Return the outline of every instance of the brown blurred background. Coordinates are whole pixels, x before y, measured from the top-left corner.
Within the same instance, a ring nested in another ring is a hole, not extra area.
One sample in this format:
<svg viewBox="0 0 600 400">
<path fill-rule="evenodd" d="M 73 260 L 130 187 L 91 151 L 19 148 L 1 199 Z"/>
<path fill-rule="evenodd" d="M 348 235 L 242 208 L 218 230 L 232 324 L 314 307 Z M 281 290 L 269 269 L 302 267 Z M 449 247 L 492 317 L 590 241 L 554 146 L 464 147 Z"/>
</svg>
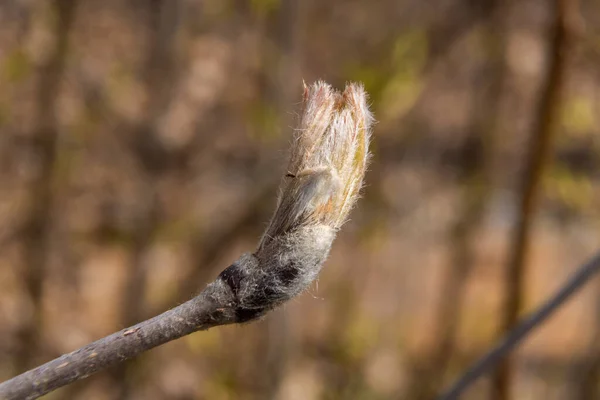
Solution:
<svg viewBox="0 0 600 400">
<path fill-rule="evenodd" d="M 551 294 L 600 245 L 600 135 L 600 2 L 589 0 L 560 0 L 570 11 L 570 25 L 561 28 L 554 0 L 130 0 L 1 0 L 0 9 L 0 381 L 189 299 L 243 252 L 253 249 L 274 208 L 278 179 L 284 171 L 291 131 L 301 98 L 302 83 L 322 79 L 340 88 L 350 79 L 365 83 L 377 122 L 372 145 L 373 158 L 362 200 L 341 232 L 317 284 L 311 290 L 259 322 L 199 332 L 151 351 L 138 358 L 48 395 L 47 399 L 431 399 L 497 339 L 511 306 L 507 296 L 518 297 L 514 311 L 523 316 Z M 596 280 L 524 343 L 511 364 L 510 399 L 600 399 L 600 281 Z M 464 399 L 498 398 L 489 375 L 472 386 Z"/>
</svg>

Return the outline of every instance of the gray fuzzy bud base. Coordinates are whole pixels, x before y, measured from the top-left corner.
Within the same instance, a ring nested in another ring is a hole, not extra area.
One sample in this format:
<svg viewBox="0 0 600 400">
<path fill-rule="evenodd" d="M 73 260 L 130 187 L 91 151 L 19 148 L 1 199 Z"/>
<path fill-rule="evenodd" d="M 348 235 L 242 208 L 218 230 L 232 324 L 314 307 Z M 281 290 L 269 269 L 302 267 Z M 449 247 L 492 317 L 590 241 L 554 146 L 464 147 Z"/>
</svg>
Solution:
<svg viewBox="0 0 600 400">
<path fill-rule="evenodd" d="M 273 238 L 257 252 L 253 254 L 248 253 L 243 255 L 235 262 L 221 273 L 220 277 L 232 290 L 236 304 L 236 314 L 237 322 L 246 322 L 257 318 L 306 290 L 318 275 L 327 257 L 336 234 L 336 230 L 326 225 L 300 227 L 286 234 Z"/>
</svg>

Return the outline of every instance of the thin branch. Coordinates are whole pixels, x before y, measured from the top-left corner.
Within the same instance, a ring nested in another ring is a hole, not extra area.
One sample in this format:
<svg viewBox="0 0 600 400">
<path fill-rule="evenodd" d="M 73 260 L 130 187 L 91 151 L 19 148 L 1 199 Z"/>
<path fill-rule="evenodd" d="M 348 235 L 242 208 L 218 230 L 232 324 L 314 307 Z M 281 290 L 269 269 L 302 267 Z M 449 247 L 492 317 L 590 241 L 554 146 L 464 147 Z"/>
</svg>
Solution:
<svg viewBox="0 0 600 400">
<path fill-rule="evenodd" d="M 304 107 L 299 128 L 295 130 L 287 172 L 293 175 L 282 180 L 277 208 L 255 252 L 245 254 L 225 270 L 197 297 L 158 316 L 99 340 L 0 384 L 0 400 L 33 399 L 113 365 L 136 356 L 152 348 L 196 331 L 220 325 L 247 322 L 261 317 L 271 310 L 306 290 L 320 271 L 337 233 L 357 199 L 363 180 L 369 154 L 368 148 L 372 118 L 367 106 L 367 96 L 360 84 L 350 84 L 342 94 L 323 82 L 319 82 L 304 91 Z"/>
<path fill-rule="evenodd" d="M 537 111 L 531 141 L 528 149 L 527 162 L 521 185 L 517 219 L 512 237 L 511 251 L 504 281 L 505 289 L 505 303 L 501 323 L 503 333 L 509 332 L 515 325 L 522 308 L 524 293 L 524 278 L 526 274 L 526 259 L 531 237 L 530 233 L 536 204 L 539 196 L 544 168 L 550 155 L 552 138 L 557 128 L 557 121 L 560 115 L 562 92 L 566 76 L 566 63 L 571 44 L 571 17 L 577 4 L 575 0 L 552 0 L 554 18 L 549 31 L 549 64 L 546 76 L 542 84 L 539 107 Z M 511 364 L 508 358 L 500 366 L 493 381 L 493 398 L 500 400 L 508 400 L 511 383 Z"/>
<path fill-rule="evenodd" d="M 52 3 L 52 10 L 57 16 L 54 32 L 56 39 L 56 45 L 50 57 L 40 68 L 36 102 L 37 113 L 34 117 L 37 122 L 37 126 L 31 138 L 31 150 L 40 161 L 35 175 L 30 184 L 31 210 L 20 232 L 23 236 L 24 252 L 24 264 L 22 270 L 22 278 L 33 306 L 32 315 L 17 332 L 18 340 L 15 353 L 15 367 L 18 371 L 33 367 L 36 356 L 41 356 L 42 345 L 39 330 L 43 293 L 43 284 L 50 244 L 51 232 L 51 219 L 53 204 L 52 184 L 57 154 L 57 144 L 59 135 L 56 118 L 56 98 L 59 94 L 67 57 L 69 36 L 75 15 L 77 0 L 57 0 Z"/>
<path fill-rule="evenodd" d="M 127 360 L 157 346 L 197 331 L 236 322 L 233 295 L 230 288 L 223 281 L 219 280 L 206 288 L 200 295 L 189 301 L 158 316 L 89 344 L 73 352 L 67 354 L 0 384 L 0 398 L 4 400 L 19 399 L 34 399 L 73 382 L 87 377 L 110 366 Z"/>
<path fill-rule="evenodd" d="M 475 364 L 444 394 L 437 399 L 440 400 L 451 400 L 458 399 L 464 390 L 484 374 L 493 368 L 500 362 L 534 329 L 538 327 L 547 319 L 574 294 L 600 272 L 600 252 L 595 257 L 579 268 L 557 293 L 528 317 L 519 324 L 498 344 Z"/>
<path fill-rule="evenodd" d="M 472 4 L 474 14 L 479 11 L 478 23 L 484 27 L 481 39 L 486 43 L 487 59 L 483 65 L 479 74 L 475 74 L 475 84 L 484 76 L 490 84 L 482 87 L 472 95 L 472 119 L 469 136 L 465 140 L 459 165 L 460 186 L 462 202 L 459 216 L 449 232 L 450 264 L 445 269 L 440 290 L 440 302 L 436 306 L 436 330 L 438 337 L 431 356 L 423 368 L 416 368 L 413 387 L 408 398 L 430 400 L 442 389 L 457 350 L 457 337 L 462 318 L 466 292 L 465 288 L 472 271 L 474 260 L 474 254 L 472 246 L 483 216 L 490 192 L 492 150 L 501 127 L 500 111 L 499 107 L 506 78 L 505 46 L 506 26 L 506 3 L 493 1 L 485 6 L 477 2 Z"/>
</svg>

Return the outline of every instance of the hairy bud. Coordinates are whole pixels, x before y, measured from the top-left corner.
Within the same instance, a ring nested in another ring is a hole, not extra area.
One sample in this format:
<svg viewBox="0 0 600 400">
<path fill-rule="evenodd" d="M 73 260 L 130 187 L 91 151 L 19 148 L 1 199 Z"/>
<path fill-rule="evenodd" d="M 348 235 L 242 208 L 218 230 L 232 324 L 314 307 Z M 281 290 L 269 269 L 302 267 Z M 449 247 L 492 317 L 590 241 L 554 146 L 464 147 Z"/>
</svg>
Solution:
<svg viewBox="0 0 600 400">
<path fill-rule="evenodd" d="M 241 322 L 253 319 L 304 291 L 317 276 L 328 254 L 336 233 L 346 220 L 359 195 L 369 155 L 368 147 L 373 119 L 368 109 L 367 96 L 361 85 L 349 84 L 343 92 L 337 92 L 324 82 L 318 82 L 304 89 L 303 109 L 298 126 L 294 134 L 288 168 L 281 184 L 277 208 L 254 254 L 245 254 L 221 274 L 221 278 L 231 287 L 236 299 L 238 319 Z"/>
</svg>

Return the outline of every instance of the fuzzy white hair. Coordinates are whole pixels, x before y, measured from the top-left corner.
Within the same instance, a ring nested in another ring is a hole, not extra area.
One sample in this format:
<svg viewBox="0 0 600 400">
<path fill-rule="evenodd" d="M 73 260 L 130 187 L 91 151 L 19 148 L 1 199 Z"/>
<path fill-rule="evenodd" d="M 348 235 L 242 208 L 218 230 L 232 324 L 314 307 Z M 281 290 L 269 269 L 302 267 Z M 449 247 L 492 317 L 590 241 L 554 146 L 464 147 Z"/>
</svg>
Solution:
<svg viewBox="0 0 600 400">
<path fill-rule="evenodd" d="M 280 186 L 280 193 L 276 210 L 254 254 L 246 254 L 222 273 L 222 277 L 234 291 L 238 305 L 239 321 L 254 319 L 305 290 L 317 276 L 328 254 L 337 232 L 346 220 L 359 195 L 369 157 L 368 149 L 373 119 L 368 107 L 368 97 L 362 86 L 354 83 L 348 84 L 343 92 L 336 91 L 329 85 L 320 80 L 304 90 L 303 107 L 298 128 L 295 130 L 287 172 Z"/>
</svg>

